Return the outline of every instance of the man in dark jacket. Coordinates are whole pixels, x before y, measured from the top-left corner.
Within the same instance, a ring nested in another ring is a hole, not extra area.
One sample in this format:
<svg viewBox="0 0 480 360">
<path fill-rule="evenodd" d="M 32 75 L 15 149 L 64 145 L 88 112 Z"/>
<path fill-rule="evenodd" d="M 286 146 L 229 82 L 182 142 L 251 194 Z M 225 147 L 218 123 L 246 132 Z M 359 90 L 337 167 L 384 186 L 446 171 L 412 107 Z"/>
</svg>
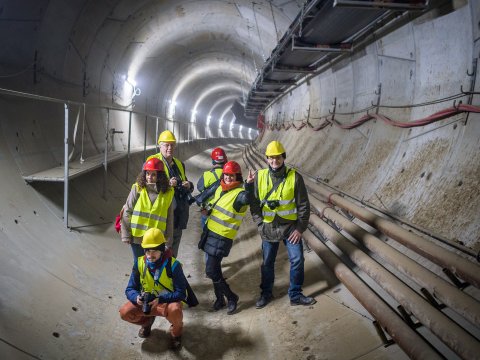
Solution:
<svg viewBox="0 0 480 360">
<path fill-rule="evenodd" d="M 170 184 L 175 189 L 175 201 L 176 205 L 174 211 L 174 218 L 173 241 L 172 248 L 174 256 L 178 256 L 178 251 L 182 235 L 183 229 L 186 229 L 189 217 L 189 205 L 195 201 L 191 193 L 194 189 L 193 183 L 187 179 L 185 165 L 178 159 L 173 156 L 176 145 L 176 139 L 173 133 L 168 130 L 164 130 L 159 136 L 158 143 L 160 146 L 160 153 L 150 156 L 147 160 L 153 157 L 159 158 L 164 164 L 164 169 Z"/>
<path fill-rule="evenodd" d="M 290 284 L 288 292 L 291 305 L 311 305 L 316 302 L 314 298 L 302 295 L 302 287 L 304 279 L 304 263 L 302 234 L 307 228 L 310 215 L 310 206 L 307 192 L 302 176 L 293 169 L 285 167 L 286 152 L 282 144 L 277 141 L 272 141 L 267 145 L 266 154 L 269 168 L 260 170 L 256 176 L 250 210 L 254 221 L 257 225 L 262 241 L 263 262 L 261 268 L 261 295 L 256 303 L 256 308 L 263 308 L 273 299 L 274 269 L 275 261 L 280 241 L 286 246 L 290 262 Z"/>
</svg>

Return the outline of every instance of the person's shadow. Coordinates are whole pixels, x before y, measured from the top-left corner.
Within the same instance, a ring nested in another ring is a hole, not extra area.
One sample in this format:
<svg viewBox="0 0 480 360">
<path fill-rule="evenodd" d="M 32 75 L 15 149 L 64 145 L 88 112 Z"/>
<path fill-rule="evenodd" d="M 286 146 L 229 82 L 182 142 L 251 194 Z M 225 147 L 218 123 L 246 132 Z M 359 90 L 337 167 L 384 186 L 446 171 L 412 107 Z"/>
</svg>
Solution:
<svg viewBox="0 0 480 360">
<path fill-rule="evenodd" d="M 244 348 L 252 349 L 255 345 L 254 340 L 250 338 L 246 333 L 239 328 L 229 329 L 227 330 L 220 325 L 217 327 L 211 328 L 199 323 L 189 323 L 184 325 L 184 331 L 182 337 L 182 347 L 178 350 L 174 351 L 169 348 L 170 344 L 170 336 L 169 332 L 158 328 L 153 328 L 149 337 L 144 340 L 141 346 L 142 352 L 151 354 L 151 355 L 169 352 L 174 359 L 176 354 L 177 359 L 191 359 L 192 354 L 198 359 L 220 359 L 224 358 L 226 352 L 233 349 Z M 255 341 L 257 343 L 258 337 Z"/>
</svg>

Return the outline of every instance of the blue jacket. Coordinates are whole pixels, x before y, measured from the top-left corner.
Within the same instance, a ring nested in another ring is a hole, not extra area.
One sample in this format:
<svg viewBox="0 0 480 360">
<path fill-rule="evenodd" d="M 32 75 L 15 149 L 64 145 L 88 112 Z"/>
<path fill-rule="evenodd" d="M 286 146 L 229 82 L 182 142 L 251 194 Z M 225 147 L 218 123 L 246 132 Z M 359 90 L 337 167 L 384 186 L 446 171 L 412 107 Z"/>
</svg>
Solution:
<svg viewBox="0 0 480 360">
<path fill-rule="evenodd" d="M 180 263 L 177 261 L 173 267 L 172 265 L 172 277 L 174 288 L 173 292 L 164 291 L 159 296 L 159 303 L 169 303 L 181 301 L 185 301 L 187 292 L 187 282 Z M 137 304 L 137 296 L 141 295 L 141 290 L 140 274 L 138 270 L 138 259 L 135 259 L 129 281 L 125 291 L 127 299 L 134 304 Z M 154 270 L 148 269 L 153 275 L 156 268 L 160 268 L 165 260 L 162 256 L 155 264 L 156 266 Z"/>
</svg>

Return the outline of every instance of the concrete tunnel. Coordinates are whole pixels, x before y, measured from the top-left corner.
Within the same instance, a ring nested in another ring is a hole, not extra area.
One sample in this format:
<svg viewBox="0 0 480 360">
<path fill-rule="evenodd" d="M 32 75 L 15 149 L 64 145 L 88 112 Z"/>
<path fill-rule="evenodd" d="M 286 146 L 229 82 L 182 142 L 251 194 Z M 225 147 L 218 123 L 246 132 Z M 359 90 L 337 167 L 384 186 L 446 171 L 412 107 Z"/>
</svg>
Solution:
<svg viewBox="0 0 480 360">
<path fill-rule="evenodd" d="M 477 71 L 480 48 L 480 0 L 425 1 L 277 0 L 130 1 L 126 0 L 5 0 L 0 3 L 0 325 L 0 358 L 5 359 L 260 359 L 480 359 L 480 216 L 480 90 Z M 187 177 L 195 183 L 210 166 L 210 150 L 219 145 L 246 170 L 266 167 L 264 152 L 269 141 L 279 140 L 286 146 L 288 164 L 304 176 L 312 206 L 310 228 L 304 234 L 305 275 L 304 292 L 318 301 L 310 307 L 291 307 L 287 297 L 289 261 L 282 245 L 276 261 L 275 300 L 264 309 L 255 309 L 262 261 L 260 238 L 249 212 L 222 267 L 233 289 L 240 295 L 239 310 L 233 315 L 209 311 L 214 298 L 211 284 L 204 274 L 204 256 L 197 248 L 200 232 L 199 208 L 191 205 L 188 229 L 184 232 L 178 257 L 201 305 L 184 310 L 183 348 L 176 353 L 168 349 L 168 324 L 163 318 L 156 321 L 149 339 L 137 338 L 138 328 L 121 320 L 117 310 L 126 300 L 124 292 L 132 266 L 131 248 L 121 242 L 113 224 L 146 157 L 156 152 L 157 135 L 166 128 L 174 132 L 178 142 L 176 156 L 186 163 Z"/>
</svg>

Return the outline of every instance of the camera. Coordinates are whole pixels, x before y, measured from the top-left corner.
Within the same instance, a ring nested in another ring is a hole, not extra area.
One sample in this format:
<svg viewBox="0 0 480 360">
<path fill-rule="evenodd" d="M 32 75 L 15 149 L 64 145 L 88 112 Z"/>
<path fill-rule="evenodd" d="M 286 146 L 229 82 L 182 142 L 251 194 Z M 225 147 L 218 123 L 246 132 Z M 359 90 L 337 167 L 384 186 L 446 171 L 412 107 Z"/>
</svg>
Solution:
<svg viewBox="0 0 480 360">
<path fill-rule="evenodd" d="M 194 196 L 192 195 L 190 191 L 183 187 L 182 182 L 182 180 L 178 178 L 174 178 L 177 180 L 177 185 L 175 186 L 175 190 L 178 194 L 179 198 L 182 199 L 186 198 L 188 205 L 190 205 L 197 201 L 196 200 Z"/>
<path fill-rule="evenodd" d="M 149 314 L 151 310 L 151 305 L 148 304 L 156 298 L 155 294 L 149 292 L 145 292 L 141 294 L 140 299 L 143 303 L 142 310 L 144 314 Z"/>
<path fill-rule="evenodd" d="M 269 208 L 273 210 L 277 208 L 280 204 L 279 200 L 269 200 L 266 202 Z"/>
<path fill-rule="evenodd" d="M 190 194 L 192 193 L 188 192 L 187 195 L 187 201 L 189 205 L 191 205 L 196 202 L 196 200 L 194 196 Z"/>
</svg>

